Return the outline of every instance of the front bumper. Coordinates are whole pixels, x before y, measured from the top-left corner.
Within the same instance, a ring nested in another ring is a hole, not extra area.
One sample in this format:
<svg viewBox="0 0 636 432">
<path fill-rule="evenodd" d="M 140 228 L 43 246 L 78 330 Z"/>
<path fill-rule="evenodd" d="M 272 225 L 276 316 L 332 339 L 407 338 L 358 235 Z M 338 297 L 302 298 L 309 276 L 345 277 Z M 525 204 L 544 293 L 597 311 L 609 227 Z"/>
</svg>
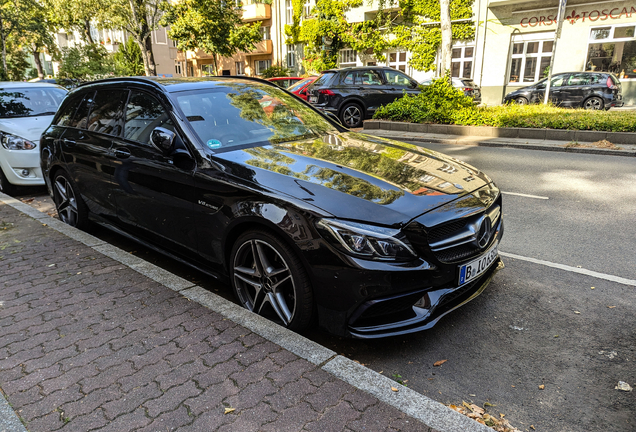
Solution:
<svg viewBox="0 0 636 432">
<path fill-rule="evenodd" d="M 40 166 L 40 160 L 39 147 L 32 150 L 8 150 L 0 147 L 0 167 L 10 184 L 20 186 L 40 186 L 45 184 Z"/>
</svg>

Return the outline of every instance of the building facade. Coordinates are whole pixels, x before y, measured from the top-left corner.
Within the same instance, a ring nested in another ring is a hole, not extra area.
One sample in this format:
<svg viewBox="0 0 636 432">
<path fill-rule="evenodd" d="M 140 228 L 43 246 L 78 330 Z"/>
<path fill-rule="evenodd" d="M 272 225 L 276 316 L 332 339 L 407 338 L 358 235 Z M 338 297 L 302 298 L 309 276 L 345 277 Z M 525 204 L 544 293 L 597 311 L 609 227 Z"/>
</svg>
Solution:
<svg viewBox="0 0 636 432">
<path fill-rule="evenodd" d="M 490 105 L 500 104 L 504 96 L 515 89 L 535 83 L 546 75 L 550 62 L 555 35 L 558 0 L 541 0 L 530 2 L 519 0 L 492 0 L 475 3 L 476 20 L 480 23 L 474 43 L 475 65 L 473 76 L 482 89 L 482 101 Z M 625 104 L 636 104 L 636 1 L 590 1 L 568 2 L 564 19 L 561 36 L 557 43 L 554 60 L 553 73 L 589 71 L 606 71 L 614 73 L 621 80 Z"/>
</svg>

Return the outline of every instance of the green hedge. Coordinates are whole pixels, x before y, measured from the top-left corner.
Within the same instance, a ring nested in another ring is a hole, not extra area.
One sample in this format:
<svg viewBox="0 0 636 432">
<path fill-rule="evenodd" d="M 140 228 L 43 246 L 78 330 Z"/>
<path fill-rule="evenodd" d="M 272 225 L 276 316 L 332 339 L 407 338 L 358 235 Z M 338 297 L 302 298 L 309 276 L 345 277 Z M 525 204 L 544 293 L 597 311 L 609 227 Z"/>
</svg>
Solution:
<svg viewBox="0 0 636 432">
<path fill-rule="evenodd" d="M 381 119 L 417 123 L 435 123 L 482 126 L 587 130 L 618 132 L 636 132 L 636 111 L 600 111 L 558 108 L 550 105 L 509 105 L 490 107 L 475 107 L 470 98 L 464 96 L 462 92 L 452 87 L 446 79 L 438 79 L 429 86 L 423 88 L 420 94 L 413 96 L 406 95 L 392 103 L 379 108 L 374 115 L 374 119 Z"/>
</svg>

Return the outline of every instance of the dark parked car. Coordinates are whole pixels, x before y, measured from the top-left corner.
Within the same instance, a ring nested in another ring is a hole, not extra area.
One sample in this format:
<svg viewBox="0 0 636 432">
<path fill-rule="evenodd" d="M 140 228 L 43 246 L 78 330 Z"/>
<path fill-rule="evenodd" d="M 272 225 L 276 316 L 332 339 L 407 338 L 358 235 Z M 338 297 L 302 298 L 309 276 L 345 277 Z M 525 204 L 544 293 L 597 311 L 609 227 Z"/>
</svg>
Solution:
<svg viewBox="0 0 636 432">
<path fill-rule="evenodd" d="M 105 80 L 80 86 L 67 97 L 41 139 L 41 164 L 48 188 L 63 222 L 81 228 L 94 221 L 230 283 L 240 304 L 291 329 L 302 330 L 316 317 L 319 324 L 335 334 L 369 339 L 430 329 L 440 318 L 481 294 L 499 267 L 498 246 L 503 233 L 501 192 L 487 175 L 473 167 L 424 148 L 347 131 L 299 98 L 269 83 L 250 78 L 216 77 L 203 79 L 124 78 Z"/>
<path fill-rule="evenodd" d="M 472 98 L 475 104 L 481 104 L 481 90 L 479 86 L 471 79 L 466 78 L 462 78 L 452 77 L 452 85 L 456 88 L 464 93 L 464 95 Z M 433 81 L 433 79 L 428 79 L 421 82 L 420 84 L 424 86 L 430 85 Z"/>
<path fill-rule="evenodd" d="M 613 74 L 605 72 L 571 72 L 557 74 L 552 77 L 549 99 L 553 103 L 559 106 L 600 110 L 603 109 L 608 110 L 612 107 L 619 107 L 623 106 L 622 86 L 619 80 Z M 543 103 L 545 96 L 545 90 L 548 79 L 543 79 L 536 84 L 513 91 L 505 96 L 504 103 L 526 104 L 531 103 Z"/>
<path fill-rule="evenodd" d="M 309 101 L 321 110 L 331 113 L 339 117 L 342 122 L 346 127 L 352 128 L 361 127 L 365 118 L 371 118 L 376 109 L 393 101 L 403 96 L 404 92 L 416 94 L 420 92 L 418 83 L 414 80 L 400 71 L 387 67 L 353 67 L 326 71 L 308 88 Z"/>
</svg>

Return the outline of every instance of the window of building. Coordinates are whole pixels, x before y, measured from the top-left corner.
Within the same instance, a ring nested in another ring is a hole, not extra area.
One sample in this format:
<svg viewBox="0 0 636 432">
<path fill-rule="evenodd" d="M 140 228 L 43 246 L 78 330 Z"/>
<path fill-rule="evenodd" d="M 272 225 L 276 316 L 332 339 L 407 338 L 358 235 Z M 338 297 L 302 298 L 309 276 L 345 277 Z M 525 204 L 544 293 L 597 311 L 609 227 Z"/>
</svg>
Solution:
<svg viewBox="0 0 636 432">
<path fill-rule="evenodd" d="M 472 78 L 472 71 L 474 51 L 474 47 L 470 46 L 463 47 L 456 47 L 452 48 L 451 57 L 451 73 L 452 77 L 461 78 Z"/>
<path fill-rule="evenodd" d="M 216 72 L 213 64 L 203 64 L 205 65 L 201 65 L 201 75 L 205 77 L 206 76 L 215 76 Z"/>
<path fill-rule="evenodd" d="M 349 67 L 356 66 L 357 56 L 357 51 L 350 49 L 343 49 L 339 51 L 339 63 L 340 67 Z"/>
<path fill-rule="evenodd" d="M 303 16 L 306 17 L 310 16 L 311 8 L 311 4 L 310 0 L 305 0 L 305 2 L 303 6 Z"/>
<path fill-rule="evenodd" d="M 178 61 L 175 61 L 175 71 L 176 75 L 181 76 L 182 74 L 182 63 Z"/>
<path fill-rule="evenodd" d="M 259 60 L 255 61 L 255 70 L 257 75 L 262 75 L 263 71 L 271 67 L 271 60 Z"/>
<path fill-rule="evenodd" d="M 587 60 L 585 69 L 589 71 L 606 72 L 612 72 L 620 78 L 636 78 L 636 40 L 635 33 L 636 25 L 632 25 L 608 26 L 591 29 L 589 41 Z"/>
<path fill-rule="evenodd" d="M 261 33 L 262 40 L 270 40 L 271 38 L 271 27 L 269 26 L 261 26 L 259 29 L 260 35 Z"/>
<path fill-rule="evenodd" d="M 160 28 L 152 32 L 155 34 L 155 40 L 157 44 L 167 44 L 167 41 L 166 28 Z"/>
<path fill-rule="evenodd" d="M 242 62 L 235 62 L 236 75 L 245 75 L 244 63 Z"/>
<path fill-rule="evenodd" d="M 509 82 L 513 83 L 517 82 L 530 83 L 538 81 L 547 75 L 552 54 L 552 50 L 554 33 L 538 35 L 520 35 L 515 37 L 512 42 Z M 537 40 L 536 37 L 541 37 L 541 40 Z"/>
<path fill-rule="evenodd" d="M 407 57 L 407 52 L 390 52 L 387 56 L 387 64 L 388 66 L 406 73 L 408 64 Z"/>
<path fill-rule="evenodd" d="M 296 64 L 296 57 L 295 46 L 293 45 L 286 45 L 287 55 L 286 53 L 287 63 L 287 67 L 290 68 L 295 68 Z"/>
<path fill-rule="evenodd" d="M 285 6 L 286 14 L 286 23 L 288 24 L 292 24 L 293 22 L 293 8 L 292 1 L 290 0 L 286 0 Z"/>
</svg>

